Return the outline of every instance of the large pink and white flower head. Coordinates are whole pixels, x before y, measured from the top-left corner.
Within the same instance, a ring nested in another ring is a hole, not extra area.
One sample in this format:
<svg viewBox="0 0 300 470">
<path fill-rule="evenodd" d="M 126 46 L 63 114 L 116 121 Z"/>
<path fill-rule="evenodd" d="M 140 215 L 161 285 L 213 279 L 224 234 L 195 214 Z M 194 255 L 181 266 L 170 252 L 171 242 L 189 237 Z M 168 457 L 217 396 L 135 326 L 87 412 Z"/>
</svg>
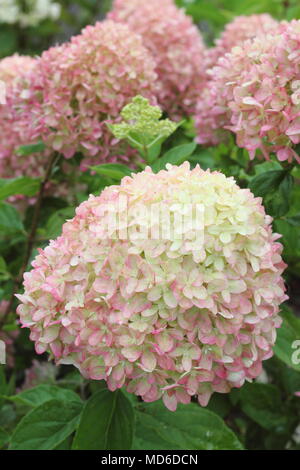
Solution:
<svg viewBox="0 0 300 470">
<path fill-rule="evenodd" d="M 231 51 L 218 61 L 217 66 L 210 70 L 212 78 L 203 96 L 199 99 L 196 123 L 198 134 L 198 142 L 205 144 L 214 144 L 223 139 L 228 129 L 236 135 L 237 145 L 248 150 L 252 159 L 255 155 L 257 150 L 268 160 L 270 153 L 275 153 L 280 161 L 300 160 L 292 146 L 300 142 L 300 83 L 299 60 L 300 38 L 300 21 L 295 20 L 290 23 L 285 22 L 280 24 L 276 33 L 267 35 L 263 38 L 246 41 L 243 45 L 234 47 Z"/>
<path fill-rule="evenodd" d="M 203 88 L 206 80 L 205 65 L 205 47 L 200 32 L 189 17 L 181 10 L 176 7 L 173 0 L 153 0 L 149 2 L 142 0 L 115 0 L 112 12 L 108 16 L 115 21 L 126 23 L 132 30 L 141 34 L 143 42 L 154 58 L 156 63 L 156 70 L 161 86 L 159 94 L 159 102 L 163 109 L 168 112 L 171 117 L 176 118 L 193 112 L 198 95 Z"/>
<path fill-rule="evenodd" d="M 85 168 L 92 163 L 104 162 L 118 156 L 116 143 L 106 124 L 116 121 L 122 108 L 136 95 L 141 94 L 155 103 L 156 83 L 155 63 L 147 50 L 143 45 L 140 36 L 129 30 L 128 26 L 110 21 L 104 21 L 85 28 L 80 35 L 73 37 L 70 42 L 58 47 L 54 47 L 43 53 L 38 62 L 38 71 L 32 78 L 32 85 L 26 98 L 28 107 L 31 111 L 32 139 L 42 138 L 48 148 L 63 154 L 66 158 L 70 158 L 77 152 L 83 153 L 86 157 L 84 164 Z"/>
<path fill-rule="evenodd" d="M 197 394 L 200 404 L 206 405 L 213 391 L 224 393 L 261 374 L 263 360 L 270 357 L 280 323 L 279 304 L 286 299 L 282 273 L 285 267 L 281 257 L 282 245 L 276 241 L 280 235 L 272 233 L 270 217 L 266 215 L 260 198 L 255 198 L 248 189 L 240 189 L 232 178 L 227 178 L 221 173 L 200 170 L 199 166 L 192 170 L 186 162 L 178 168 L 171 166 L 155 175 L 149 167 L 141 173 L 123 178 L 120 185 L 107 187 L 99 197 L 92 196 L 78 207 L 74 218 L 64 224 L 62 235 L 39 254 L 32 264 L 33 269 L 24 276 L 24 295 L 18 296 L 22 304 L 17 309 L 23 326 L 31 329 L 30 337 L 35 343 L 37 353 L 51 352 L 57 363 L 74 364 L 86 378 L 106 380 L 110 390 L 125 387 L 149 403 L 162 397 L 167 408 L 175 410 L 177 402 L 187 403 Z"/>
<path fill-rule="evenodd" d="M 215 46 L 207 50 L 206 58 L 207 60 L 207 67 L 213 67 L 217 62 L 219 58 L 223 56 L 228 52 L 230 52 L 233 47 L 241 45 L 245 40 L 252 39 L 259 37 L 263 37 L 269 33 L 278 30 L 279 23 L 268 14 L 256 14 L 248 16 L 236 16 L 233 21 L 227 24 L 224 30 L 219 38 L 215 40 Z"/>
<path fill-rule="evenodd" d="M 33 77 L 37 70 L 37 59 L 25 56 L 14 55 L 6 58 L 0 61 L 0 80 L 5 83 L 5 102 L 0 105 L 0 126 L 1 130 L 0 147 L 0 178 L 12 178 L 26 175 L 32 177 L 41 177 L 46 164 L 45 157 L 49 152 L 34 154 L 27 156 L 22 156 L 18 154 L 17 149 L 21 146 L 31 143 L 30 128 L 31 118 L 30 107 L 24 108 L 24 100 L 28 95 L 28 89 L 31 85 L 31 73 Z"/>
<path fill-rule="evenodd" d="M 30 98 L 33 79 L 38 73 L 38 59 L 26 56 L 20 56 L 16 54 L 0 61 L 0 79 L 5 83 L 5 103 L 0 105 L 0 126 L 1 130 L 0 147 L 0 178 L 14 178 L 24 176 L 28 176 L 32 178 L 43 178 L 47 167 L 48 160 L 53 153 L 50 148 L 27 155 L 23 155 L 18 152 L 19 147 L 36 142 L 32 138 L 32 128 L 35 124 L 36 118 L 33 112 L 33 104 Z M 9 200 L 22 212 L 35 200 L 21 195 L 11 196 Z M 46 187 L 46 191 L 59 197 L 67 197 L 69 192 L 68 186 L 64 182 L 54 188 L 50 183 Z"/>
</svg>

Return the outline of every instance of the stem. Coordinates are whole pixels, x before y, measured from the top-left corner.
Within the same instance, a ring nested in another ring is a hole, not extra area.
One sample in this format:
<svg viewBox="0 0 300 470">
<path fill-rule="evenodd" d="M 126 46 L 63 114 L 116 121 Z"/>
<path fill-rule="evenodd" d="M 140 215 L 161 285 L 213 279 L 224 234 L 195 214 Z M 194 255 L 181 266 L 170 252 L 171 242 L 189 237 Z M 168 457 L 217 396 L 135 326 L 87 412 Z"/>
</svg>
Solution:
<svg viewBox="0 0 300 470">
<path fill-rule="evenodd" d="M 149 149 L 157 143 L 162 139 L 163 135 L 158 135 L 158 137 L 157 137 L 152 141 L 150 145 L 148 145 L 148 147 Z"/>
<path fill-rule="evenodd" d="M 254 165 L 254 160 L 249 159 L 246 170 L 247 173 L 251 173 L 252 170 Z"/>
<path fill-rule="evenodd" d="M 143 149 L 143 148 L 142 144 L 141 144 L 129 135 L 126 138 L 131 142 L 132 142 L 133 145 L 141 149 Z"/>
<path fill-rule="evenodd" d="M 57 159 L 57 155 L 55 153 L 50 159 L 47 166 L 46 170 L 45 175 L 40 185 L 40 188 L 35 206 L 32 220 L 32 224 L 28 239 L 26 253 L 25 257 L 19 276 L 19 278 L 23 277 L 24 272 L 25 272 L 32 253 L 33 247 L 35 242 L 36 232 L 38 227 L 38 223 L 41 209 L 43 197 L 44 195 L 45 187 L 51 175 L 53 167 Z"/>
<path fill-rule="evenodd" d="M 41 208 L 46 184 L 47 184 L 49 180 L 54 166 L 58 158 L 57 154 L 53 154 L 53 156 L 49 160 L 46 169 L 44 177 L 40 184 L 40 187 L 33 213 L 32 223 L 27 242 L 27 245 L 24 260 L 20 270 L 19 274 L 15 280 L 14 283 L 11 297 L 3 316 L 0 322 L 0 328 L 5 324 L 5 320 L 10 312 L 13 305 L 15 295 L 18 289 L 28 265 L 36 239 L 36 235 Z"/>
</svg>

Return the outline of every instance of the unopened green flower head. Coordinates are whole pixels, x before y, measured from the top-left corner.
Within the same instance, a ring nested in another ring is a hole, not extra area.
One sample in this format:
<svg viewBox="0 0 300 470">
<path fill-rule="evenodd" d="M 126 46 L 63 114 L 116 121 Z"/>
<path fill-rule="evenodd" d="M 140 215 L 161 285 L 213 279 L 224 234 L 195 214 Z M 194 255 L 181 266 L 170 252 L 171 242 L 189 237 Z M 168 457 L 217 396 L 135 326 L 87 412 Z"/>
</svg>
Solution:
<svg viewBox="0 0 300 470">
<path fill-rule="evenodd" d="M 123 122 L 116 124 L 110 126 L 111 130 L 117 139 L 130 139 L 134 136 L 145 143 L 143 144 L 148 144 L 155 139 L 162 137 L 167 138 L 175 131 L 178 126 L 178 124 L 168 119 L 161 119 L 162 115 L 161 109 L 157 106 L 150 105 L 149 100 L 139 95 L 132 99 L 132 102 L 126 105 L 121 112 Z"/>
</svg>

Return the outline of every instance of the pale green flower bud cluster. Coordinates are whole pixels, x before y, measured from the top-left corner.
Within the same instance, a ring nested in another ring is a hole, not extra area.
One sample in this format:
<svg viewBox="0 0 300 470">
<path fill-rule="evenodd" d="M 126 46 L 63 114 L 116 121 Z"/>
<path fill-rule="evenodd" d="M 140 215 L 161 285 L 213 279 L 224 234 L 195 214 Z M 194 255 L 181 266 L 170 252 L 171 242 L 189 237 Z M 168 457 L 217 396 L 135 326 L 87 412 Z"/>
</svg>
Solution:
<svg viewBox="0 0 300 470">
<path fill-rule="evenodd" d="M 148 147 L 160 139 L 166 140 L 177 128 L 179 124 L 167 119 L 162 119 L 162 110 L 157 106 L 150 105 L 149 100 L 139 95 L 132 99 L 132 102 L 126 105 L 123 109 L 121 113 L 123 119 L 122 123 L 111 125 L 110 128 L 115 137 L 119 139 L 127 139 L 134 147 L 139 148 L 140 146 L 144 146 Z"/>
</svg>

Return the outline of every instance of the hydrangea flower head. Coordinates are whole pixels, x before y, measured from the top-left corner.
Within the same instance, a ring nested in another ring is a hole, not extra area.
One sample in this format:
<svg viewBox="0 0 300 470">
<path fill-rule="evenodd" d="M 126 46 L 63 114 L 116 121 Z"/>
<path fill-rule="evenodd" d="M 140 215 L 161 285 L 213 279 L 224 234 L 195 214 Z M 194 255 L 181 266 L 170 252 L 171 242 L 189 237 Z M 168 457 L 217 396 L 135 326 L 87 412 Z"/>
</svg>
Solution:
<svg viewBox="0 0 300 470">
<path fill-rule="evenodd" d="M 146 171 L 123 178 L 120 185 L 107 187 L 98 197 L 92 196 L 78 207 L 74 218 L 64 224 L 62 235 L 39 254 L 32 264 L 33 269 L 24 276 L 25 294 L 18 296 L 22 304 L 17 309 L 23 326 L 31 329 L 30 337 L 35 343 L 37 353 L 51 352 L 57 363 L 74 364 L 86 378 L 106 380 L 110 390 L 125 387 L 149 403 L 162 397 L 167 408 L 175 411 L 177 402 L 189 403 L 192 396 L 197 395 L 200 403 L 205 406 L 214 391 L 225 393 L 260 375 L 263 361 L 271 356 L 277 329 L 280 325 L 279 304 L 287 298 L 281 275 L 285 267 L 280 255 L 282 248 L 271 228 L 271 218 L 265 214 L 260 198 L 255 198 L 248 189 L 240 189 L 232 178 L 227 178 L 221 173 L 201 170 L 198 166 L 192 170 L 187 162 L 179 167 L 169 166 L 155 175 L 148 166 Z"/>
<path fill-rule="evenodd" d="M 44 52 L 38 64 L 39 71 L 32 79 L 32 86 L 27 101 L 32 113 L 32 140 L 42 137 L 47 147 L 63 154 L 67 158 L 71 158 L 77 151 L 82 153 L 87 157 L 82 167 L 86 168 L 91 164 L 104 162 L 118 156 L 117 141 L 113 138 L 106 124 L 118 121 L 121 109 L 137 94 L 141 94 L 155 103 L 156 78 L 155 63 L 142 43 L 140 36 L 129 30 L 127 26 L 109 21 L 104 21 L 85 28 L 81 34 L 72 38 L 71 42 Z"/>
<path fill-rule="evenodd" d="M 26 175 L 32 177 L 41 177 L 46 165 L 45 160 L 49 154 L 49 151 L 34 154 L 27 156 L 22 156 L 18 154 L 17 149 L 21 146 L 31 143 L 30 125 L 32 118 L 30 106 L 24 107 L 24 99 L 27 103 L 28 89 L 31 84 L 31 74 L 35 75 L 37 72 L 37 66 L 38 60 L 31 57 L 15 55 L 0 60 L 0 80 L 5 83 L 5 104 L 0 104 L 0 126 L 1 130 L 0 149 L 0 178 L 12 178 Z"/>
<path fill-rule="evenodd" d="M 192 113 L 199 93 L 202 89 L 206 80 L 205 65 L 205 47 L 200 32 L 189 17 L 181 10 L 176 7 L 173 0 L 153 0 L 149 3 L 142 0 L 115 0 L 112 12 L 108 13 L 110 19 L 127 24 L 131 30 L 141 34 L 143 42 L 154 58 L 156 63 L 156 70 L 161 86 L 159 93 L 159 102 L 165 112 L 166 110 L 172 118 L 182 117 L 183 115 Z"/>
<path fill-rule="evenodd" d="M 280 161 L 296 159 L 300 163 L 300 159 L 292 147 L 300 142 L 300 85 L 299 62 L 300 32 L 300 21 L 295 20 L 290 23 L 282 22 L 275 34 L 269 34 L 262 38 L 247 41 L 241 46 L 234 47 L 230 53 L 219 59 L 217 66 L 210 70 L 212 78 L 205 92 L 199 101 L 196 122 L 199 143 L 214 144 L 226 137 L 226 128 L 236 134 L 236 141 L 239 146 L 248 150 L 251 158 L 255 156 L 257 150 L 268 160 L 270 153 L 275 153 Z"/>
<path fill-rule="evenodd" d="M 38 59 L 27 56 L 20 56 L 16 54 L 0 61 L 0 81 L 5 82 L 5 104 L 0 104 L 0 126 L 1 130 L 0 149 L 0 178 L 14 178 L 27 175 L 32 178 L 42 178 L 45 172 L 48 160 L 53 152 L 51 149 L 42 149 L 43 146 L 29 155 L 25 155 L 19 152 L 19 147 L 28 145 L 32 143 L 31 128 L 32 121 L 34 117 L 32 113 L 32 102 L 29 98 L 32 81 L 32 77 L 38 73 Z M 36 200 L 22 195 L 16 195 L 8 198 L 22 213 L 27 208 L 29 204 Z M 64 182 L 54 188 L 51 184 L 46 185 L 46 190 L 59 197 L 67 197 L 69 190 Z"/>
<path fill-rule="evenodd" d="M 215 42 L 215 46 L 207 50 L 206 59 L 207 57 L 207 66 L 211 67 L 215 65 L 220 57 L 224 56 L 228 52 L 230 52 L 233 47 L 241 45 L 246 40 L 258 37 L 262 37 L 271 32 L 278 31 L 279 23 L 268 14 L 261 14 L 255 15 L 256 14 L 248 16 L 236 16 L 233 21 L 227 24 L 220 37 Z"/>
</svg>

